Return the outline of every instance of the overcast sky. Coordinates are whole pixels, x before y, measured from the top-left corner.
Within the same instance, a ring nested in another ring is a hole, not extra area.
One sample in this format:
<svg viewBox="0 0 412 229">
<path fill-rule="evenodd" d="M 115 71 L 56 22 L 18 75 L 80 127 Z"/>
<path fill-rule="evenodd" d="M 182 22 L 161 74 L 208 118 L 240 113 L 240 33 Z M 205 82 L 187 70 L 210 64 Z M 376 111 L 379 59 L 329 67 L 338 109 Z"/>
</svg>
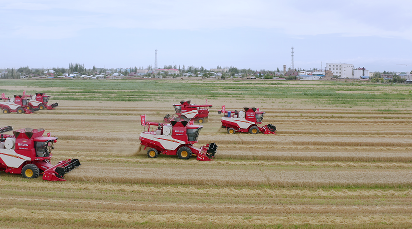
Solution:
<svg viewBox="0 0 412 229">
<path fill-rule="evenodd" d="M 0 68 L 15 68 L 26 66 L 38 68 L 68 67 L 70 62 L 84 64 L 86 68 L 97 67 L 114 68 L 143 67 L 154 66 L 156 48 L 159 69 L 165 65 L 190 66 L 212 68 L 216 66 L 272 70 L 281 69 L 283 65 L 292 66 L 291 47 L 294 47 L 294 68 L 308 69 L 324 67 L 326 63 L 345 63 L 352 64 L 356 67 L 364 67 L 371 71 L 412 71 L 412 1 L 408 0 L 236 0 L 144 0 L 0 0 Z"/>
</svg>

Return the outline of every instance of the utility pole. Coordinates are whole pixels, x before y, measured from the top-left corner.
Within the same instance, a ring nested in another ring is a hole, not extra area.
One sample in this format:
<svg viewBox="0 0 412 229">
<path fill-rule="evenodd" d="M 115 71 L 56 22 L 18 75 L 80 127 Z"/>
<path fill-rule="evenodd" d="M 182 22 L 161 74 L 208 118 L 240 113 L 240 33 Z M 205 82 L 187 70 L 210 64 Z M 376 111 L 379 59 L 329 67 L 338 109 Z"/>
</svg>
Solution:
<svg viewBox="0 0 412 229">
<path fill-rule="evenodd" d="M 155 51 L 155 63 L 154 70 L 158 69 L 157 68 L 157 48 Z"/>
</svg>

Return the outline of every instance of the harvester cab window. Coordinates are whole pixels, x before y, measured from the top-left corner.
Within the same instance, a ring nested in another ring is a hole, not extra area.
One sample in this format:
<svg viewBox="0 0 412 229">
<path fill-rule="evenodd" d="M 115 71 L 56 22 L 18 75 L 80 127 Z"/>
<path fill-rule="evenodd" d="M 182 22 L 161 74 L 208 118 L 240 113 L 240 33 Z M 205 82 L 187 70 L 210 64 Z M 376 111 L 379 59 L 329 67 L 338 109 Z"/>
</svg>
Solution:
<svg viewBox="0 0 412 229">
<path fill-rule="evenodd" d="M 256 114 L 256 122 L 262 122 L 263 118 L 263 114 Z"/>
<path fill-rule="evenodd" d="M 22 99 L 22 104 L 23 106 L 27 106 L 27 99 Z"/>
<path fill-rule="evenodd" d="M 45 142 L 35 142 L 36 150 L 36 156 L 39 157 L 46 157 L 50 156 L 51 150 L 53 147 L 53 143 L 49 141 Z"/>
<path fill-rule="evenodd" d="M 187 131 L 188 141 L 197 141 L 199 133 L 202 127 L 195 129 L 187 129 Z"/>
<path fill-rule="evenodd" d="M 46 96 L 44 97 L 43 98 L 43 103 L 47 103 L 48 101 L 48 97 Z"/>
<path fill-rule="evenodd" d="M 177 113 L 181 113 L 181 106 L 175 106 L 175 112 Z"/>
</svg>

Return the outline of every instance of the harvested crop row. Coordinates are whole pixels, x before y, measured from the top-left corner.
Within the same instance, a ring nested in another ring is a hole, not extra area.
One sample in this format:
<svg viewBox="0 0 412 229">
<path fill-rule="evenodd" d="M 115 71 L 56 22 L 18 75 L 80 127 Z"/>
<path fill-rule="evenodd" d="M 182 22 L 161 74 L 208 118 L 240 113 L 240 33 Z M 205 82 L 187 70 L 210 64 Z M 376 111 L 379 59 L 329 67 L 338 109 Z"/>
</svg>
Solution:
<svg viewBox="0 0 412 229">
<path fill-rule="evenodd" d="M 320 167 L 357 168 L 378 168 L 387 169 L 402 168 L 400 169 L 408 168 L 412 168 L 412 163 L 372 162 L 367 163 L 363 162 L 331 162 L 299 161 L 255 161 L 257 160 L 249 161 L 251 160 L 237 161 L 215 160 L 207 163 L 213 165 L 233 165 L 252 166 L 250 165 L 259 166 L 284 166 L 315 167 Z M 169 165 L 173 164 L 188 165 L 199 165 L 199 161 L 191 160 L 187 161 L 171 159 L 146 159 L 136 158 L 114 157 L 101 157 L 95 156 L 91 157 L 83 156 L 78 156 L 77 158 L 82 161 L 89 162 L 113 162 L 118 163 L 123 162 L 123 163 L 146 164 L 158 164 Z M 60 156 L 55 158 L 55 160 L 63 160 L 67 157 Z"/>
</svg>

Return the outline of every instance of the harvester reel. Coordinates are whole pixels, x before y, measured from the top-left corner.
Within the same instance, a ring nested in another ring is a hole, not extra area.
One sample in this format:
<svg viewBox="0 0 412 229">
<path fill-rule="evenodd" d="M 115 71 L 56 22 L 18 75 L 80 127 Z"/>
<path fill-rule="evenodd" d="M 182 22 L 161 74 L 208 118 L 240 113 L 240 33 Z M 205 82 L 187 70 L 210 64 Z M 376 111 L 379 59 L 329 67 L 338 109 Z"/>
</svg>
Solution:
<svg viewBox="0 0 412 229">
<path fill-rule="evenodd" d="M 22 176 L 25 178 L 37 178 L 39 175 L 40 174 L 39 169 L 36 165 L 32 164 L 28 164 L 24 166 L 22 170 Z"/>
<path fill-rule="evenodd" d="M 192 154 L 192 152 L 189 147 L 184 146 L 182 147 L 177 151 L 177 155 L 179 159 L 186 159 L 186 160 L 190 158 Z"/>
<path fill-rule="evenodd" d="M 268 127 L 270 131 L 275 132 L 276 130 L 276 126 L 272 125 L 273 124 L 268 124 L 267 127 Z"/>
</svg>

